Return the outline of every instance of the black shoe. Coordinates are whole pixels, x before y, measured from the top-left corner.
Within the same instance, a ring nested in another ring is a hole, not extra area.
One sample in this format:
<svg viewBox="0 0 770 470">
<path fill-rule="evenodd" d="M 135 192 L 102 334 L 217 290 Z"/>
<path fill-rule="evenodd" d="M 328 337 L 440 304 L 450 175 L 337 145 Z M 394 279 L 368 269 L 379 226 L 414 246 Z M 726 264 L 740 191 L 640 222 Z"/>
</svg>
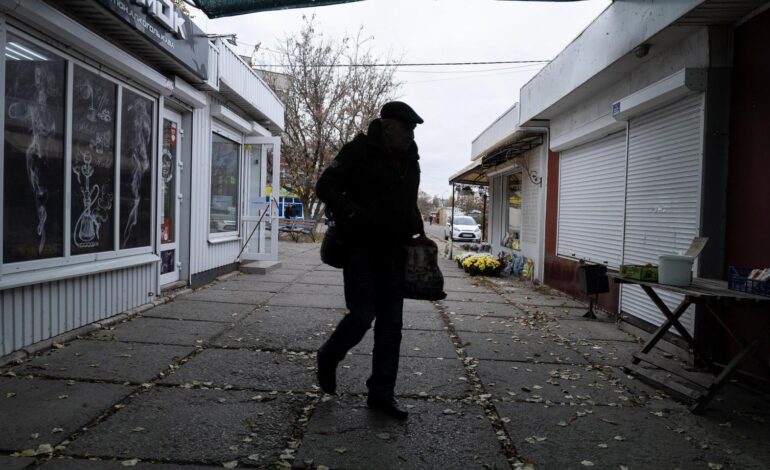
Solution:
<svg viewBox="0 0 770 470">
<path fill-rule="evenodd" d="M 367 407 L 380 411 L 394 418 L 401 420 L 408 418 L 408 412 L 403 408 L 399 404 L 393 397 L 379 397 L 370 395 L 367 399 Z"/>
<path fill-rule="evenodd" d="M 330 359 L 323 353 L 319 350 L 317 354 L 317 377 L 319 385 L 324 392 L 328 394 L 334 394 L 336 391 L 336 372 L 337 362 Z"/>
</svg>

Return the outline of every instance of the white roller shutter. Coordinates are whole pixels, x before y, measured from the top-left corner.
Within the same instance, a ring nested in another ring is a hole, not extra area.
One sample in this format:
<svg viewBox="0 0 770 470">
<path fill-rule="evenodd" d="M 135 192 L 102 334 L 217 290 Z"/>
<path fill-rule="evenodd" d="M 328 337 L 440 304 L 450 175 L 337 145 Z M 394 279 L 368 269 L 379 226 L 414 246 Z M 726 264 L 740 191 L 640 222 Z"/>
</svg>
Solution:
<svg viewBox="0 0 770 470">
<path fill-rule="evenodd" d="M 597 263 L 606 263 L 617 270 L 622 254 L 623 216 L 624 205 L 626 140 L 625 132 L 620 132 L 596 141 L 567 150 L 562 151 L 560 155 L 558 228 L 557 253 L 562 256 L 585 259 Z"/>
<path fill-rule="evenodd" d="M 631 120 L 629 127 L 628 167 L 624 251 L 623 262 L 631 264 L 657 263 L 660 254 L 674 254 L 687 250 L 694 236 L 698 235 L 700 202 L 703 130 L 703 94 L 696 94 Z M 638 286 L 622 286 L 621 310 L 656 325 L 662 324 L 666 319 Z M 682 296 L 656 290 L 661 299 L 673 310 L 682 300 Z M 691 307 L 680 320 L 692 334 L 694 311 Z"/>
</svg>

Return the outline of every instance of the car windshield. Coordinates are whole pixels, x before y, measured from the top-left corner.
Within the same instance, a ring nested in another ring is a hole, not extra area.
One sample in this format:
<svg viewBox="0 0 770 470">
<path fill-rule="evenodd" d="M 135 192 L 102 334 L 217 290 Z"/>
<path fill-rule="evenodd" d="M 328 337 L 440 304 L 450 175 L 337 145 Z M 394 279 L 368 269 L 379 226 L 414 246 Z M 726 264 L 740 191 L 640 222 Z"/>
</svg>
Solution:
<svg viewBox="0 0 770 470">
<path fill-rule="evenodd" d="M 476 225 L 476 221 L 472 218 L 470 217 L 456 217 L 455 220 L 454 224 L 457 225 Z"/>
</svg>

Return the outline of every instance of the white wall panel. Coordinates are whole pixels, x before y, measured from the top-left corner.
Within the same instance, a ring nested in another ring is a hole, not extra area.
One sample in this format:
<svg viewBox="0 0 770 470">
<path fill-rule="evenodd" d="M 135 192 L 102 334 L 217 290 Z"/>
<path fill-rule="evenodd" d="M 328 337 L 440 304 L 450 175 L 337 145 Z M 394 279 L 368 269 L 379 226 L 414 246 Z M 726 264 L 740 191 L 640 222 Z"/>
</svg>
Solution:
<svg viewBox="0 0 770 470">
<path fill-rule="evenodd" d="M 105 319 L 127 310 L 141 306 L 153 300 L 148 294 L 153 291 L 157 281 L 155 268 L 153 263 L 125 269 L 47 283 L 36 284 L 0 291 L 0 356 L 91 323 Z"/>
<path fill-rule="evenodd" d="M 629 131 L 628 172 L 624 252 L 624 263 L 642 264 L 649 263 L 657 264 L 659 255 L 676 254 L 686 250 L 699 231 L 703 127 L 703 94 L 696 94 L 630 121 Z M 622 286 L 621 310 L 656 325 L 661 325 L 665 318 L 638 286 Z M 673 310 L 683 297 L 656 289 L 661 299 Z M 689 331 L 693 331 L 694 309 L 690 308 L 681 321 Z"/>
<path fill-rule="evenodd" d="M 540 196 L 542 187 L 532 182 L 525 171 L 522 174 L 522 232 L 521 237 L 523 243 L 537 245 L 538 237 Z M 527 168 L 533 171 L 537 171 L 540 167 L 540 147 L 529 152 L 525 155 Z M 525 253 L 528 258 L 537 259 L 537 252 Z"/>
<path fill-rule="evenodd" d="M 519 121 L 519 108 L 518 103 L 516 103 L 500 116 L 472 141 L 471 156 L 472 160 L 489 151 L 501 142 L 508 138 L 517 130 Z"/>
<path fill-rule="evenodd" d="M 617 68 L 633 69 L 638 66 L 638 60 L 623 60 L 633 49 L 667 28 L 676 20 L 700 4 L 703 0 L 648 0 L 644 1 L 615 1 L 591 23 L 587 28 L 520 90 L 520 122 L 524 123 L 534 118 L 543 118 L 542 113 L 552 106 L 556 112 L 567 96 L 586 88 L 585 83 L 615 66 L 614 74 L 606 78 L 607 82 L 618 81 Z M 681 34 L 688 30 L 680 27 L 674 31 Z M 661 48 L 660 43 L 655 43 L 656 47 Z"/>
<path fill-rule="evenodd" d="M 192 140 L 193 138 L 191 174 L 193 191 L 190 196 L 191 212 L 191 250 L 190 271 L 192 275 L 233 263 L 240 250 L 240 240 L 213 244 L 209 242 L 209 211 L 211 184 L 211 128 L 210 105 L 203 108 L 193 110 Z"/>
<path fill-rule="evenodd" d="M 263 114 L 277 126 L 282 129 L 284 125 L 284 109 L 283 105 L 275 93 L 250 66 L 245 63 L 241 57 L 219 38 L 216 43 L 219 50 L 219 85 L 224 84 L 238 94 L 243 100 Z"/>
</svg>

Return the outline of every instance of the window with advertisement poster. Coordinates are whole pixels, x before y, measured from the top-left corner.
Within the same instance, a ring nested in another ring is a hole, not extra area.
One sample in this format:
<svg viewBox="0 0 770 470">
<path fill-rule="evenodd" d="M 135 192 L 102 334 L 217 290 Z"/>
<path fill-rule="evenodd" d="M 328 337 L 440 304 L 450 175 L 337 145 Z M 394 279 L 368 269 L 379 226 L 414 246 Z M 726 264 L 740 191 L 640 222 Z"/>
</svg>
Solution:
<svg viewBox="0 0 770 470">
<path fill-rule="evenodd" d="M 4 69 L 5 73 L 2 264 L 19 273 L 152 252 L 152 177 L 157 99 L 129 86 L 106 72 L 92 67 L 10 27 L 5 33 Z"/>
<path fill-rule="evenodd" d="M 163 136 L 163 149 L 161 165 L 161 175 L 163 187 L 163 215 L 161 223 L 161 243 L 170 243 L 174 241 L 175 237 L 175 231 L 172 221 L 174 217 L 174 206 L 173 196 L 175 192 L 173 186 L 174 186 L 176 163 L 178 123 L 172 120 L 164 119 Z"/>
</svg>

